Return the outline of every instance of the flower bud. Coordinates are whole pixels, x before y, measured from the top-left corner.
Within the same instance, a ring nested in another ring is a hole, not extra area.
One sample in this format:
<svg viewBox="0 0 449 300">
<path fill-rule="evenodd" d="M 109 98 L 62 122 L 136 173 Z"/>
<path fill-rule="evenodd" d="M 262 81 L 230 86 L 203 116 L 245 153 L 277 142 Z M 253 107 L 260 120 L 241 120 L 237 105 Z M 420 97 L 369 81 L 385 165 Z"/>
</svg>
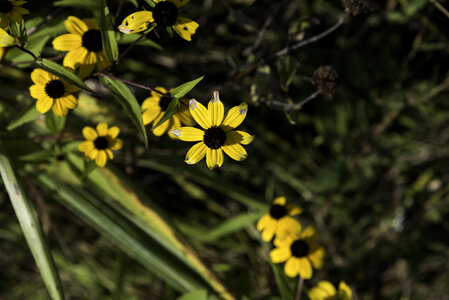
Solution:
<svg viewBox="0 0 449 300">
<path fill-rule="evenodd" d="M 338 88 L 340 80 L 339 75 L 333 66 L 327 65 L 326 66 L 322 66 L 315 70 L 313 75 L 312 82 L 317 88 L 320 92 L 329 96 L 336 92 Z"/>
</svg>

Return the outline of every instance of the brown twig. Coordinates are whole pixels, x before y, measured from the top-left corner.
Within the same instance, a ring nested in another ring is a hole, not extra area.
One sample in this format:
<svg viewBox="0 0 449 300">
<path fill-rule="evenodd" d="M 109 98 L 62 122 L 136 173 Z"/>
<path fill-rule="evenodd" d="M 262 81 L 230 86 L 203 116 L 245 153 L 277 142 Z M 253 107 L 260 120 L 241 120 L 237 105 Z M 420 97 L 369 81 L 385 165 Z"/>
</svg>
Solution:
<svg viewBox="0 0 449 300">
<path fill-rule="evenodd" d="M 304 278 L 303 278 L 300 276 L 299 276 L 297 292 L 295 299 L 296 300 L 300 300 L 301 298 L 302 291 L 303 287 Z"/>
<path fill-rule="evenodd" d="M 167 97 L 172 98 L 174 97 L 172 96 L 164 93 L 158 90 L 148 86 L 143 85 L 126 80 L 109 74 L 103 73 L 100 71 L 98 76 L 108 77 L 109 78 L 117 80 L 129 85 L 137 87 L 143 89 L 155 92 Z"/>
<path fill-rule="evenodd" d="M 316 91 L 313 93 L 305 99 L 298 103 L 288 103 L 271 100 L 267 104 L 274 107 L 278 107 L 285 111 L 291 111 L 300 110 L 302 107 L 304 105 L 310 101 L 316 98 L 322 92 L 318 91 Z"/>
<path fill-rule="evenodd" d="M 120 2 L 115 15 L 114 18 L 114 25 L 117 26 L 117 20 L 121 13 L 125 0 L 120 0 Z"/>
<path fill-rule="evenodd" d="M 65 8 L 64 6 L 61 6 L 51 13 L 44 18 L 41 22 L 34 26 L 30 28 L 27 32 L 27 36 L 28 36 L 35 32 L 38 28 L 39 27 L 45 23 L 50 20 L 57 14 Z"/>
<path fill-rule="evenodd" d="M 448 18 L 449 18 L 449 11 L 442 6 L 438 1 L 434 0 L 429 0 L 434 6 Z"/>
</svg>

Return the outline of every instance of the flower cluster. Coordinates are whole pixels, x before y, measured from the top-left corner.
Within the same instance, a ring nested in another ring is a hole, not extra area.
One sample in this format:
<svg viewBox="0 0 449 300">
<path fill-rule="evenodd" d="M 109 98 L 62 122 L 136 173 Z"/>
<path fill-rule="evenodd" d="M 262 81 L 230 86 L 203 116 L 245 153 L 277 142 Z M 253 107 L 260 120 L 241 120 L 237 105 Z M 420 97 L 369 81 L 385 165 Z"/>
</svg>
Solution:
<svg viewBox="0 0 449 300">
<path fill-rule="evenodd" d="M 262 232 L 262 239 L 267 242 L 271 241 L 274 237 L 274 248 L 270 253 L 271 261 L 275 263 L 284 263 L 284 271 L 287 276 L 292 277 L 299 276 L 304 279 L 310 279 L 313 274 L 313 269 L 321 269 L 324 263 L 325 252 L 324 248 L 316 243 L 317 231 L 315 227 L 309 226 L 303 229 L 301 224 L 294 216 L 301 214 L 303 210 L 299 206 L 288 204 L 285 197 L 277 197 L 272 203 L 268 213 L 261 217 L 257 223 L 257 229 Z M 344 282 L 340 284 L 338 294 L 330 282 L 320 282 L 317 287 L 310 290 L 309 294 L 309 298 L 313 300 L 342 299 L 347 300 L 353 299 L 351 289 Z"/>
</svg>

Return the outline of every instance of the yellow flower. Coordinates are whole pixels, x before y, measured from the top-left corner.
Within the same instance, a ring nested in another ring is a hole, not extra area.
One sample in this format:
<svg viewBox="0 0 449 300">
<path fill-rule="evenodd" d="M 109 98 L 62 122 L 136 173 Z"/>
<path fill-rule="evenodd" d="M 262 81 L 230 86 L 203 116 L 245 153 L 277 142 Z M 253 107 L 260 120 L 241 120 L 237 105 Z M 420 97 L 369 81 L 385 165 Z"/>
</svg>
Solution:
<svg viewBox="0 0 449 300">
<path fill-rule="evenodd" d="M 302 213 L 302 209 L 298 206 L 292 205 L 286 205 L 286 197 L 277 197 L 273 202 L 271 206 L 268 214 L 266 214 L 259 219 L 257 223 L 257 229 L 262 232 L 262 239 L 265 241 L 271 241 L 274 235 L 278 236 L 283 236 L 291 231 L 300 231 L 301 228 L 299 222 L 295 219 L 290 216 L 293 216 Z"/>
<path fill-rule="evenodd" d="M 342 281 L 339 283 L 338 292 L 335 288 L 329 281 L 320 281 L 317 286 L 313 287 L 308 293 L 309 298 L 312 300 L 352 300 L 352 293 L 351 288 L 344 282 Z"/>
<path fill-rule="evenodd" d="M 12 20 L 13 20 L 20 23 L 22 22 L 22 17 L 21 15 L 25 14 L 29 14 L 29 11 L 21 6 L 27 2 L 28 1 L 6 0 L 0 0 L 0 28 L 6 29 L 9 25 L 11 21 Z"/>
<path fill-rule="evenodd" d="M 53 112 L 56 116 L 67 115 L 69 109 L 74 109 L 77 105 L 77 99 L 71 94 L 80 90 L 79 88 L 67 83 L 56 76 L 41 69 L 35 69 L 31 74 L 31 78 L 34 84 L 29 89 L 32 98 L 37 99 L 36 108 L 40 113 L 46 113 L 52 106 Z"/>
<path fill-rule="evenodd" d="M 78 149 L 83 152 L 86 158 L 92 160 L 96 161 L 97 166 L 104 167 L 108 159 L 112 160 L 114 156 L 111 150 L 117 150 L 121 149 L 123 143 L 121 139 L 117 138 L 120 131 L 118 127 L 114 126 L 108 129 L 108 125 L 103 122 L 97 125 L 96 130 L 92 128 L 87 126 L 83 128 L 82 133 L 87 141 L 82 142 Z"/>
<path fill-rule="evenodd" d="M 7 47 L 15 45 L 15 39 L 11 36 L 4 30 L 0 28 L 0 47 Z"/>
<path fill-rule="evenodd" d="M 188 41 L 191 41 L 191 37 L 196 31 L 199 26 L 197 23 L 186 17 L 179 16 L 179 8 L 186 4 L 191 0 L 153 0 L 156 4 L 152 11 L 139 11 L 126 17 L 118 28 L 120 31 L 126 34 L 130 34 L 140 32 L 145 30 L 149 27 L 150 23 L 154 22 L 160 26 L 169 27 L 171 26 L 182 38 Z"/>
<path fill-rule="evenodd" d="M 252 142 L 254 136 L 242 131 L 233 130 L 242 123 L 246 116 L 248 108 L 245 102 L 231 109 L 225 114 L 223 103 L 220 101 L 218 92 L 214 91 L 213 96 L 208 105 L 207 109 L 200 103 L 193 99 L 189 100 L 189 111 L 195 120 L 204 130 L 192 127 L 182 127 L 179 129 L 169 131 L 181 140 L 193 142 L 198 141 L 188 152 L 184 161 L 189 164 L 195 164 L 206 156 L 206 161 L 207 165 L 211 170 L 222 165 L 224 159 L 223 155 L 223 151 L 234 160 L 241 161 L 247 157 L 247 153 L 242 144 L 246 145 Z"/>
<path fill-rule="evenodd" d="M 6 48 L 2 47 L 0 47 L 0 61 L 1 61 L 5 52 Z"/>
<path fill-rule="evenodd" d="M 53 40 L 53 46 L 55 50 L 64 51 L 68 51 L 63 61 L 63 65 L 72 69 L 80 68 L 80 77 L 84 78 L 90 74 L 94 69 L 101 70 L 107 67 L 109 63 L 103 50 L 101 32 L 95 19 L 85 19 L 81 20 L 78 18 L 70 15 L 64 23 L 66 28 L 70 33 L 61 35 Z"/>
<path fill-rule="evenodd" d="M 151 91 L 151 96 L 145 99 L 141 106 L 144 111 L 142 115 L 143 121 L 145 125 L 153 122 L 153 126 L 157 124 L 164 114 L 171 100 L 170 93 L 175 89 L 171 89 L 168 91 L 162 87 L 156 87 L 156 89 L 166 95 Z M 168 120 L 153 130 L 153 134 L 157 136 L 163 135 L 168 130 L 181 128 L 181 123 L 188 125 L 194 125 L 193 119 L 188 109 L 188 104 L 185 99 L 180 99 L 181 106 L 177 113 Z M 177 137 L 170 132 L 169 131 L 169 136 L 173 138 Z"/>
<path fill-rule="evenodd" d="M 286 262 L 284 266 L 284 271 L 288 277 L 295 277 L 298 275 L 305 279 L 311 279 L 313 272 L 312 267 L 318 269 L 322 267 L 325 254 L 324 248 L 316 245 L 314 241 L 316 237 L 316 231 L 314 227 L 308 226 L 303 232 L 297 231 L 289 235 L 284 236 L 284 238 L 276 237 L 274 244 L 277 248 L 273 249 L 270 253 L 271 260 L 276 263 Z"/>
</svg>

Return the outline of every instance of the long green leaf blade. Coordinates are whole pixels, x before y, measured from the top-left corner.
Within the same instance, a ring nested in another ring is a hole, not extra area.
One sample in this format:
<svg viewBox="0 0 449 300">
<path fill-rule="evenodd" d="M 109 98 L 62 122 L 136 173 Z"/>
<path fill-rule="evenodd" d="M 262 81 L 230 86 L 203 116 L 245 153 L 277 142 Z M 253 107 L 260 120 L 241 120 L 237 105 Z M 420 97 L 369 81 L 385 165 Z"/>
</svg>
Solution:
<svg viewBox="0 0 449 300">
<path fill-rule="evenodd" d="M 105 54 L 109 61 L 113 62 L 117 59 L 118 55 L 118 47 L 117 42 L 113 28 L 111 22 L 110 14 L 109 9 L 107 5 L 106 0 L 101 0 L 101 18 L 100 22 L 102 34 L 102 41 L 104 49 Z"/>
<path fill-rule="evenodd" d="M 4 151 L 0 140 L 0 173 L 8 193 L 15 212 L 27 242 L 41 274 L 43 280 L 52 300 L 60 300 L 64 299 L 62 288 L 52 257 L 45 240 L 40 223 L 33 206 L 15 172 L 9 158 Z"/>
<path fill-rule="evenodd" d="M 157 124 L 153 126 L 152 130 L 153 130 L 162 124 L 167 121 L 179 110 L 180 104 L 179 99 L 177 98 L 173 98 L 166 109 L 164 114 Z"/>
<path fill-rule="evenodd" d="M 14 129 L 26 123 L 33 121 L 39 117 L 40 113 L 41 112 L 37 111 L 35 102 L 28 104 L 8 125 L 7 128 L 8 132 L 9 131 Z"/>
<path fill-rule="evenodd" d="M 110 78 L 102 76 L 100 79 L 105 85 L 112 93 L 117 101 L 121 104 L 124 109 L 126 114 L 129 116 L 143 136 L 146 147 L 148 147 L 148 140 L 146 131 L 143 123 L 142 114 L 140 107 L 134 95 L 125 84 L 117 80 Z"/>
<path fill-rule="evenodd" d="M 199 83 L 204 77 L 205 76 L 202 76 L 196 79 L 185 83 L 175 88 L 172 93 L 172 96 L 176 98 L 180 98 L 183 97 Z"/>
</svg>

